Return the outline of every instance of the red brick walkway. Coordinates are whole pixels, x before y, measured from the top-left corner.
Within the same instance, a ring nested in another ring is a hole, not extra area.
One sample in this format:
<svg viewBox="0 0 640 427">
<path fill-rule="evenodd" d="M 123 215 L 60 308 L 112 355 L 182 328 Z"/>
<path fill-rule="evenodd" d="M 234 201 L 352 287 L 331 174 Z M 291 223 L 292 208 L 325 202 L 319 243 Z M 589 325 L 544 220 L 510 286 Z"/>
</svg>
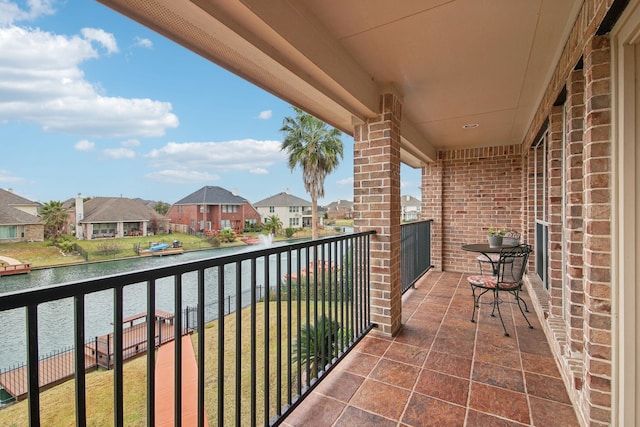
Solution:
<svg viewBox="0 0 640 427">
<path fill-rule="evenodd" d="M 155 392 L 155 415 L 156 427 L 174 427 L 174 381 L 175 341 L 171 341 L 159 347 L 155 370 L 156 377 Z M 182 425 L 187 426 L 197 425 L 197 364 L 190 336 L 182 336 Z M 208 425 L 206 421 L 207 417 L 205 413 L 205 425 Z"/>
</svg>

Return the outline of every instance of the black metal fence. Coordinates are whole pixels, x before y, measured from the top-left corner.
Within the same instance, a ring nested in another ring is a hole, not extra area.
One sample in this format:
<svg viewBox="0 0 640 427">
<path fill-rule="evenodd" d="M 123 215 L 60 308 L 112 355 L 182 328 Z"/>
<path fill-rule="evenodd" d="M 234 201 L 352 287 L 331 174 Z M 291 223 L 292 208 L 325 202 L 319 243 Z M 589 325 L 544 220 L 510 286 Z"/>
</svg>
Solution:
<svg viewBox="0 0 640 427">
<path fill-rule="evenodd" d="M 120 274 L 0 295 L 0 311 L 24 308 L 26 315 L 28 413 L 31 426 L 40 425 L 40 405 L 38 333 L 38 305 L 71 297 L 73 301 L 74 338 L 75 414 L 77 425 L 86 425 L 87 413 L 85 376 L 88 363 L 85 357 L 85 297 L 106 290 L 113 294 L 113 338 L 113 419 L 101 421 L 123 426 L 125 406 L 123 384 L 123 370 L 125 343 L 123 329 L 124 290 L 131 285 L 145 284 L 147 313 L 156 313 L 156 287 L 159 280 L 169 278 L 173 280 L 174 314 L 185 310 L 182 299 L 183 278 L 187 275 L 197 275 L 197 310 L 186 310 L 199 326 L 196 333 L 198 425 L 212 425 L 278 425 L 336 364 L 374 326 L 370 320 L 369 261 L 370 231 L 221 257 L 189 262 L 165 267 Z M 146 346 L 147 370 L 146 414 L 139 414 L 149 425 L 155 425 L 155 406 L 165 402 L 156 402 L 155 346 Z M 174 384 L 182 385 L 182 340 L 175 340 Z M 174 388 L 174 420 L 182 419 L 181 386 Z M 156 341 L 155 316 L 146 316 L 147 343 Z M 185 326 L 183 316 L 175 316 L 173 326 L 175 335 L 181 334 Z M 206 300 L 206 295 L 215 295 L 219 301 L 228 301 L 211 307 Z M 258 294 L 260 287 L 270 290 L 263 295 Z"/>
<path fill-rule="evenodd" d="M 418 279 L 432 267 L 431 262 L 431 225 L 433 220 L 425 220 L 402 224 L 401 227 L 401 271 L 402 293 L 406 292 Z"/>
</svg>

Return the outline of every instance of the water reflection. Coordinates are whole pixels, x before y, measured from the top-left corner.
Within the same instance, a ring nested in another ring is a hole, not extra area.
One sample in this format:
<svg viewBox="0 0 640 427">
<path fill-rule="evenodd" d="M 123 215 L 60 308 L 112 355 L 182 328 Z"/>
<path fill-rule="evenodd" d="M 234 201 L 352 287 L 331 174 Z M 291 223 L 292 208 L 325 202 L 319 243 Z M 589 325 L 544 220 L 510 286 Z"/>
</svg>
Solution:
<svg viewBox="0 0 640 427">
<path fill-rule="evenodd" d="M 148 257 L 36 270 L 27 275 L 3 277 L 0 281 L 0 292 L 16 291 L 137 270 L 171 265 L 183 262 L 247 251 L 254 248 L 241 247 L 192 252 L 170 257 Z M 74 334 L 73 327 L 73 299 L 64 299 L 39 305 L 38 312 L 39 350 L 40 356 L 72 346 Z M 25 322 L 25 308 L 0 312 L 0 370 L 26 361 Z M 112 331 L 113 313 L 113 291 L 103 291 L 87 295 L 85 299 L 85 335 L 87 339 L 106 334 Z M 236 286 L 236 264 L 224 266 L 224 286 L 226 311 L 234 311 L 236 304 L 235 296 L 238 289 L 248 294 L 241 300 L 243 306 L 249 303 L 248 295 L 252 266 L 248 259 L 241 264 L 241 284 Z M 146 302 L 147 287 L 145 282 L 123 288 L 123 316 L 126 317 L 147 311 Z M 205 292 L 206 318 L 217 318 L 218 282 L 218 268 L 205 269 Z M 174 278 L 165 278 L 156 281 L 156 309 L 174 313 Z M 183 307 L 197 306 L 197 272 L 182 275 L 182 291 Z M 264 258 L 257 259 L 255 268 L 258 286 L 272 286 L 279 282 L 275 266 L 279 259 L 274 255 L 270 257 L 269 281 L 264 279 Z M 280 262 L 284 270 L 287 263 L 286 253 L 281 255 Z M 292 253 L 292 265 L 296 265 L 296 255 Z"/>
</svg>

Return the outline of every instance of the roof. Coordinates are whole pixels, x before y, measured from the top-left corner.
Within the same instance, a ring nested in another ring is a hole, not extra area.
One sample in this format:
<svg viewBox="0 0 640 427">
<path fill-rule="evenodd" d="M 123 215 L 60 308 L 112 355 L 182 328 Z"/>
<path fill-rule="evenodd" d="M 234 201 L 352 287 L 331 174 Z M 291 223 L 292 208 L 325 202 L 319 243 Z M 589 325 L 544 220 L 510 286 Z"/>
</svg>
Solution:
<svg viewBox="0 0 640 427">
<path fill-rule="evenodd" d="M 39 224 L 41 223 L 38 217 L 27 213 L 18 209 L 8 206 L 4 205 L 0 205 L 0 225 L 18 225 Z"/>
<path fill-rule="evenodd" d="M 340 201 L 335 201 L 330 203 L 324 208 L 329 211 L 332 210 L 342 210 L 349 209 L 349 210 L 353 209 L 353 202 L 348 200 L 338 200 Z"/>
<path fill-rule="evenodd" d="M 83 207 L 84 213 L 84 217 L 81 223 L 91 223 L 121 221 L 148 221 L 154 217 L 160 220 L 166 218 L 141 202 L 126 198 L 118 197 L 119 198 L 95 197 L 84 202 Z"/>
<path fill-rule="evenodd" d="M 266 198 L 260 201 L 253 204 L 256 207 L 268 207 L 275 206 L 273 207 L 294 206 L 311 207 L 312 203 L 311 202 L 286 192 L 282 192 Z"/>
<path fill-rule="evenodd" d="M 219 186 L 205 186 L 175 203 L 174 205 L 189 205 L 194 204 L 203 205 L 219 205 L 223 204 L 232 205 L 241 205 L 248 201 L 247 200 Z"/>
<path fill-rule="evenodd" d="M 29 200 L 16 194 L 11 191 L 3 190 L 5 189 L 0 189 L 0 206 L 10 206 L 15 205 L 26 206 L 24 205 L 33 206 L 39 206 L 40 203 Z"/>
<path fill-rule="evenodd" d="M 422 202 L 418 199 L 414 197 L 409 195 L 406 195 L 401 197 L 401 206 L 405 207 L 406 206 L 415 206 L 420 207 Z"/>
</svg>

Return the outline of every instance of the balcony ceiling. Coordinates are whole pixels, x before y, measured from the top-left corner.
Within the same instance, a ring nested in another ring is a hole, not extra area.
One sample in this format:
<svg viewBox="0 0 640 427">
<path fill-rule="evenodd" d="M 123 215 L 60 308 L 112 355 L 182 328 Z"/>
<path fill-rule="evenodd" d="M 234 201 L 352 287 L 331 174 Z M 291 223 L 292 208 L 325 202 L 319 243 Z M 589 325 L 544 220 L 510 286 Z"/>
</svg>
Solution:
<svg viewBox="0 0 640 427">
<path fill-rule="evenodd" d="M 402 122 L 402 161 L 415 167 L 434 159 L 437 150 L 519 144 L 523 139 L 581 6 L 584 0 L 406 0 L 400 1 L 374 0 L 98 0 L 103 3 L 292 104 L 298 106 L 350 135 L 354 125 L 377 113 L 379 96 L 384 91 L 393 90 L 403 99 Z M 479 124 L 475 129 L 464 129 L 463 124 Z"/>
</svg>

